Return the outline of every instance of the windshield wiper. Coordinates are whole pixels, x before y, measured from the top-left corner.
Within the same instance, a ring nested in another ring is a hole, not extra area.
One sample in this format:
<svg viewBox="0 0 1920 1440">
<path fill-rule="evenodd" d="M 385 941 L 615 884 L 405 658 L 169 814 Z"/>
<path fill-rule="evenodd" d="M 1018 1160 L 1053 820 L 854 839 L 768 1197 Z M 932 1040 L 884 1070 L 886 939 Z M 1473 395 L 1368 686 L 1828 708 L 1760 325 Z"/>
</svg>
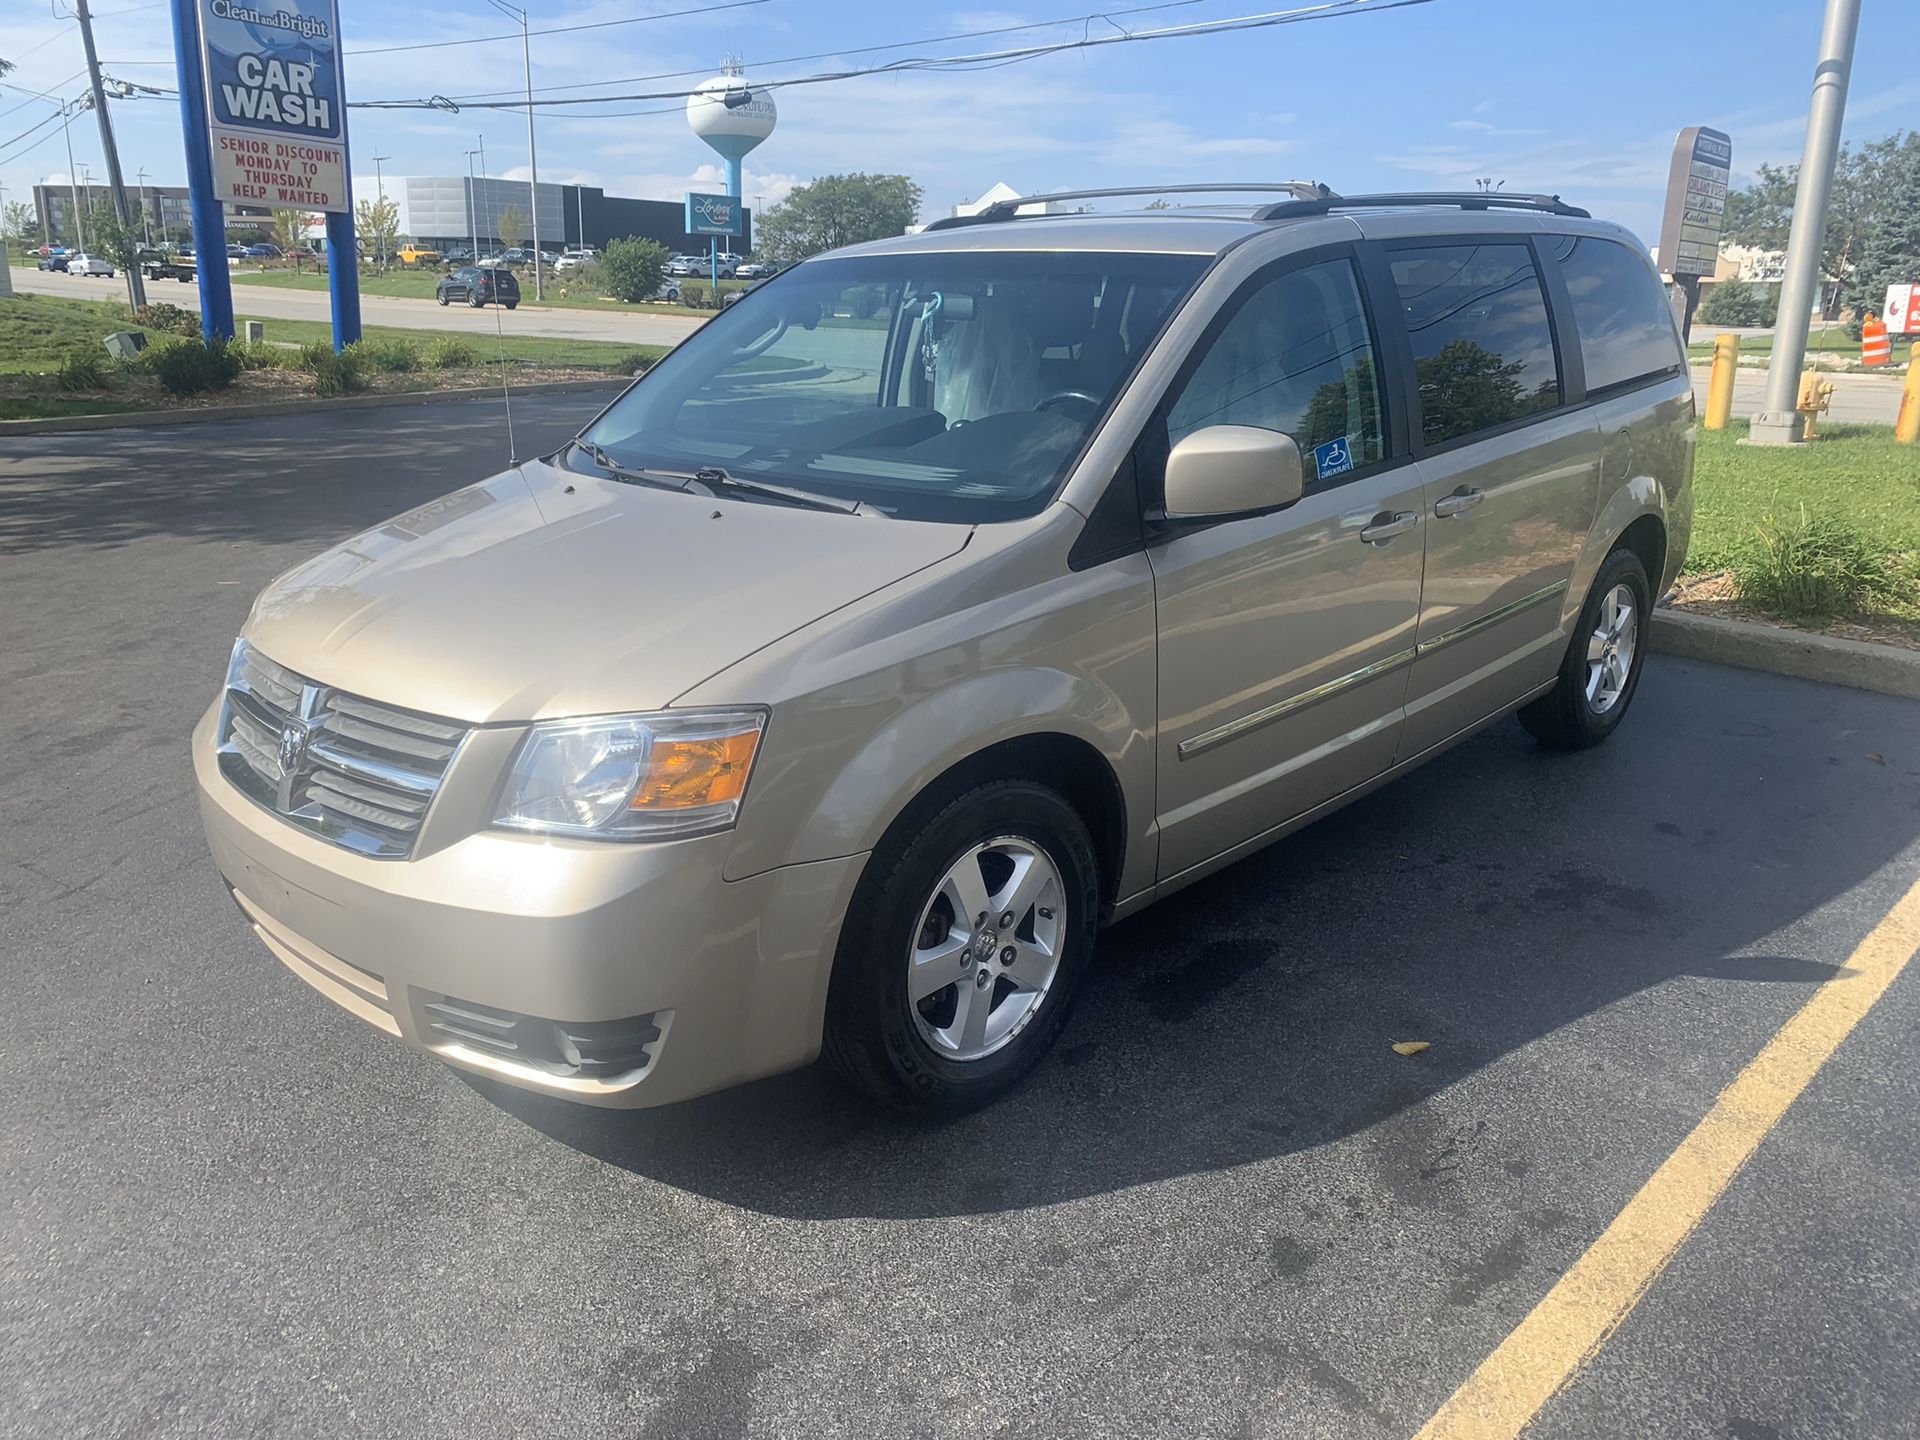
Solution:
<svg viewBox="0 0 1920 1440">
<path fill-rule="evenodd" d="M 629 468 L 621 465 L 597 442 L 577 436 L 572 443 L 587 454 L 596 466 L 609 476 L 619 481 L 684 492 L 690 490 L 693 477 L 670 472 L 663 472 Z"/>
<path fill-rule="evenodd" d="M 726 491 L 769 498 L 808 508 L 846 514 L 861 514 L 865 509 L 862 502 L 837 500 L 802 489 L 737 476 L 718 466 L 703 466 L 687 477 L 717 494 Z"/>
</svg>

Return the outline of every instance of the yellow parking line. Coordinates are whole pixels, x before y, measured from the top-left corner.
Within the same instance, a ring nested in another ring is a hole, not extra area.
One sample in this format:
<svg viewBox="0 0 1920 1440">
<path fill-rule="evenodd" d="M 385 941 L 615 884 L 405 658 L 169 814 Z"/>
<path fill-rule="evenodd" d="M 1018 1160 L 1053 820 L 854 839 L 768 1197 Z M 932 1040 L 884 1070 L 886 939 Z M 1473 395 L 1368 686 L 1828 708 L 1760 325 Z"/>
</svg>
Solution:
<svg viewBox="0 0 1920 1440">
<path fill-rule="evenodd" d="M 1920 883 L 1915 884 L 1865 938 L 1842 971 L 1823 983 L 1719 1097 L 1710 1111 L 1576 1263 L 1422 1428 L 1414 1440 L 1511 1440 L 1586 1365 L 1635 1306 L 1782 1115 L 1920 949 Z"/>
</svg>

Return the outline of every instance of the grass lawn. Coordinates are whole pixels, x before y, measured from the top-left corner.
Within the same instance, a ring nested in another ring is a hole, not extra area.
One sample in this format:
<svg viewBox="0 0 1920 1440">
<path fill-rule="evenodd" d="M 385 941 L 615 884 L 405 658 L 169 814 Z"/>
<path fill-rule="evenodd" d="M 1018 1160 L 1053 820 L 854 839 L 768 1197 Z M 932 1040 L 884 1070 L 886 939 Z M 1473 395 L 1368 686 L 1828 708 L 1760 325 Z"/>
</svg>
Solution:
<svg viewBox="0 0 1920 1440">
<path fill-rule="evenodd" d="M 1844 328 L 1815 329 L 1809 333 L 1807 347 L 1809 354 L 1824 353 L 1844 356 L 1858 360 L 1861 342 L 1850 337 Z M 1739 352 L 1742 357 L 1770 355 L 1773 335 L 1740 336 Z M 1713 347 L 1711 341 L 1695 341 L 1689 348 L 1690 357 L 1696 361 L 1712 359 Z"/>
<path fill-rule="evenodd" d="M 549 307 L 645 314 L 708 315 L 712 312 L 676 305 L 646 303 L 626 304 L 587 293 L 571 293 L 564 273 L 546 278 L 546 298 L 537 303 Z M 416 269 L 399 268 L 382 273 L 362 272 L 361 292 L 368 295 L 432 300 L 444 269 L 432 267 Z M 310 271 L 266 270 L 254 272 L 236 271 L 231 275 L 235 286 L 266 286 L 275 288 L 325 291 L 329 286 L 327 276 Z M 531 275 L 522 277 L 523 304 L 534 306 Z M 734 282 L 722 281 L 722 289 L 737 288 Z"/>
<path fill-rule="evenodd" d="M 100 339 L 117 331 L 140 329 L 128 322 L 124 305 L 34 294 L 0 300 L 0 373 L 48 372 L 56 369 L 64 356 L 78 349 L 99 353 Z M 659 356 L 664 348 L 623 343 L 507 334 L 502 342 L 491 336 L 366 326 L 365 337 L 401 339 L 423 348 L 447 333 L 470 343 L 486 363 L 501 360 L 556 365 L 614 367 L 637 351 Z M 329 322 L 270 319 L 240 315 L 236 319 L 262 318 L 269 340 L 303 344 L 332 339 Z"/>
</svg>

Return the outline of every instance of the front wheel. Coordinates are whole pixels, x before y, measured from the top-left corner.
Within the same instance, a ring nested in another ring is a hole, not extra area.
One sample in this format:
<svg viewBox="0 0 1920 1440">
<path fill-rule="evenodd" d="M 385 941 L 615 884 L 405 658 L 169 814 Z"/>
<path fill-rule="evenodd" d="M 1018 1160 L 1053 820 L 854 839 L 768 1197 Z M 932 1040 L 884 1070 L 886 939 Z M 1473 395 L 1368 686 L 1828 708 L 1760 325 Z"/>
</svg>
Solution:
<svg viewBox="0 0 1920 1440">
<path fill-rule="evenodd" d="M 449 302 L 448 298 L 444 291 L 436 291 L 436 298 L 439 305 L 443 307 L 448 306 Z"/>
<path fill-rule="evenodd" d="M 883 1104 L 931 1115 L 961 1114 L 997 1099 L 1037 1064 L 1059 1035 L 1093 947 L 1099 907 L 1098 865 L 1086 825 L 1062 795 L 1037 781 L 1014 779 L 980 784 L 920 813 L 875 849 L 849 908 L 830 987 L 824 1051 L 831 1065 L 854 1086 Z"/>
<path fill-rule="evenodd" d="M 1636 553 L 1622 546 L 1611 552 L 1600 568 L 1581 613 L 1554 688 L 1517 712 L 1522 725 L 1540 742 L 1554 749 L 1584 749 L 1601 743 L 1618 727 L 1637 689 L 1645 657 L 1650 624 L 1650 585 L 1643 565 Z"/>
<path fill-rule="evenodd" d="M 480 293 L 476 291 L 469 294 L 468 299 L 471 308 L 482 308 L 486 302 L 485 297 Z"/>
</svg>

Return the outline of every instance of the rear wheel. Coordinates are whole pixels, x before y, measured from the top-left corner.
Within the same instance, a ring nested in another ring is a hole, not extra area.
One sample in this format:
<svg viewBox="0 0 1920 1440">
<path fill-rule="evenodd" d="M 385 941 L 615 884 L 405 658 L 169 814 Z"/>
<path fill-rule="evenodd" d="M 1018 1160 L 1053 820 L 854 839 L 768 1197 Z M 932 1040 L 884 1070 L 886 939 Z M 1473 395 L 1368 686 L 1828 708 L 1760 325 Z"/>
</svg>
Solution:
<svg viewBox="0 0 1920 1440">
<path fill-rule="evenodd" d="M 1057 1039 L 1091 953 L 1098 914 L 1098 865 L 1086 826 L 1061 794 L 1033 780 L 999 780 L 968 789 L 919 814 L 875 849 L 850 906 L 833 972 L 824 1049 L 829 1062 L 853 1085 L 881 1103 L 933 1115 L 956 1115 L 986 1104 L 1017 1084 Z"/>
<path fill-rule="evenodd" d="M 435 291 L 438 304 L 445 308 L 449 303 L 447 295 L 443 289 Z"/>
<path fill-rule="evenodd" d="M 486 302 L 484 295 L 480 292 L 475 290 L 469 292 L 468 297 L 469 305 L 473 308 L 482 308 Z"/>
<path fill-rule="evenodd" d="M 1622 546 L 1613 551 L 1602 565 L 1583 608 L 1554 689 L 1519 710 L 1520 723 L 1543 744 L 1560 749 L 1583 749 L 1600 743 L 1619 725 L 1636 691 L 1644 661 L 1650 614 L 1650 586 L 1643 564 L 1634 552 Z"/>
</svg>

